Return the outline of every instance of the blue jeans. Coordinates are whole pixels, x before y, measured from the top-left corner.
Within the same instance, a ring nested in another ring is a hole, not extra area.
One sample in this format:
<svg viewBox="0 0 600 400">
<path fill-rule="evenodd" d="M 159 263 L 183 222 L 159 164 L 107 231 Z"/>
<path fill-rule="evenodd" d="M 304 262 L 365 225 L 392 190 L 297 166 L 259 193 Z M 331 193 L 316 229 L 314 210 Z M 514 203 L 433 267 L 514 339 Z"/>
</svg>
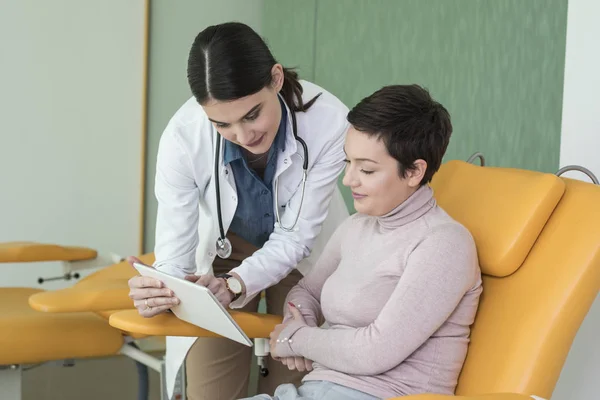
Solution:
<svg viewBox="0 0 600 400">
<path fill-rule="evenodd" d="M 325 381 L 307 381 L 297 388 L 292 384 L 285 384 L 278 386 L 273 396 L 262 394 L 242 400 L 379 400 L 378 398 L 363 392 L 333 383 Z"/>
</svg>

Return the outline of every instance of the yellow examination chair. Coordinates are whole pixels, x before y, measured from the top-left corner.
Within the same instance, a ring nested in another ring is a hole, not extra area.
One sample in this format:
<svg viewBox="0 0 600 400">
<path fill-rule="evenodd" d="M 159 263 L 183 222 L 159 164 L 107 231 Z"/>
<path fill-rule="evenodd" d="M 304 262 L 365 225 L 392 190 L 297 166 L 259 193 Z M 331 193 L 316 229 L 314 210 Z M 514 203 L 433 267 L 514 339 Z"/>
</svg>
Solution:
<svg viewBox="0 0 600 400">
<path fill-rule="evenodd" d="M 112 327 L 108 324 L 108 318 L 113 311 L 103 308 L 103 299 L 110 298 L 111 310 L 120 310 L 133 307 L 131 300 L 127 297 L 127 280 L 136 273 L 125 261 L 102 269 L 82 279 L 70 288 L 54 292 L 31 288 L 0 288 L 0 398 L 4 400 L 19 400 L 21 396 L 21 376 L 30 366 L 47 362 L 64 360 L 68 363 L 75 359 L 102 357 L 124 354 L 136 360 L 140 377 L 140 391 L 147 390 L 147 365 L 153 361 L 147 354 L 140 351 L 131 341 L 138 336 Z M 42 261 L 57 261 L 65 264 L 65 276 L 72 276 L 83 267 L 89 268 L 99 261 L 95 250 L 84 248 L 20 242 L 0 244 L 0 263 L 26 263 Z M 36 298 L 43 304 L 46 297 L 51 294 L 52 300 L 48 306 L 38 311 L 31 308 L 29 302 Z M 153 254 L 141 257 L 144 262 L 153 262 Z M 40 311 L 67 311 L 70 313 L 49 313 Z M 112 262 L 104 260 L 106 266 Z"/>
<path fill-rule="evenodd" d="M 472 232 L 477 245 L 483 274 L 484 288 L 478 313 L 473 328 L 469 350 L 456 390 L 456 399 L 507 400 L 550 398 L 575 335 L 600 289 L 600 186 L 552 175 L 516 169 L 483 167 L 460 161 L 452 161 L 443 165 L 432 184 L 439 204 Z M 149 319 L 141 318 L 135 310 L 113 313 L 109 320 L 112 326 L 125 331 L 148 335 L 195 336 L 214 336 L 208 332 L 179 320 L 173 314 L 164 314 Z M 250 338 L 266 338 L 280 318 L 255 314 L 231 312 Z M 404 397 L 412 399 L 440 399 L 446 396 L 424 395 Z"/>
</svg>

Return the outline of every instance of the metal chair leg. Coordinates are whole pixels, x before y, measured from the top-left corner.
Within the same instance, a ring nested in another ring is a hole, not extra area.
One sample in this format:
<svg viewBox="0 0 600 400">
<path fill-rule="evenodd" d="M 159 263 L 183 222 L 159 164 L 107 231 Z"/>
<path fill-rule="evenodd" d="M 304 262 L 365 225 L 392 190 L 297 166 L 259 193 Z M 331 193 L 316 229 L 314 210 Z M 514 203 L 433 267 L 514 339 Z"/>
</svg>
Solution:
<svg viewBox="0 0 600 400">
<path fill-rule="evenodd" d="M 269 340 L 264 338 L 255 338 L 254 341 L 255 347 L 254 345 L 255 354 L 259 368 L 260 375 L 264 377 L 268 376 L 269 372 L 267 367 L 265 358 L 269 355 L 270 351 Z"/>
</svg>

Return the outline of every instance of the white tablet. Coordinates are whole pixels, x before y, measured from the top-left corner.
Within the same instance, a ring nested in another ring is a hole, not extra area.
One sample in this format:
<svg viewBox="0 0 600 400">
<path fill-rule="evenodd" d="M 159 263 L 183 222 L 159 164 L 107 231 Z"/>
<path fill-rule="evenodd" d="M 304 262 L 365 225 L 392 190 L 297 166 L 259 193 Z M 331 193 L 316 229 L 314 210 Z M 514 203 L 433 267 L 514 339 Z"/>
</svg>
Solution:
<svg viewBox="0 0 600 400">
<path fill-rule="evenodd" d="M 180 300 L 179 304 L 171 308 L 172 312 L 180 319 L 202 328 L 218 334 L 222 336 L 251 347 L 253 343 L 247 336 L 227 311 L 220 303 L 209 289 L 203 286 L 166 274 L 146 265 L 138 263 L 132 264 L 141 275 L 154 278 L 164 283 L 166 287 L 173 291 L 176 297 Z"/>
</svg>

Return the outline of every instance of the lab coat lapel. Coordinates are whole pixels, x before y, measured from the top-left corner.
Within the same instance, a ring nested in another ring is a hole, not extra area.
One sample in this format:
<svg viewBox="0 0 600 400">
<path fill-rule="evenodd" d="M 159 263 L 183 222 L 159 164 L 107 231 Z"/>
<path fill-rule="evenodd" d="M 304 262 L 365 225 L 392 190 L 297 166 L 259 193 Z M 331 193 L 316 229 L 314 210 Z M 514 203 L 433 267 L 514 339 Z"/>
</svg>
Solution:
<svg viewBox="0 0 600 400">
<path fill-rule="evenodd" d="M 294 137 L 293 126 L 292 120 L 291 111 L 287 104 L 284 104 L 288 115 L 287 122 L 286 130 L 285 151 L 280 154 L 277 158 L 276 169 L 273 182 L 286 170 L 289 168 L 292 162 L 292 155 L 296 153 L 298 144 Z"/>
<path fill-rule="evenodd" d="M 234 176 L 230 165 L 223 165 L 223 159 L 224 147 L 222 141 L 221 145 L 219 159 L 219 170 L 220 194 L 221 208 L 223 223 L 223 228 L 227 233 L 237 207 L 237 191 Z M 214 190 L 216 191 L 216 186 L 214 186 Z M 215 149 L 213 147 L 213 155 Z M 225 141 L 221 139 L 219 134 L 219 139 Z"/>
</svg>

